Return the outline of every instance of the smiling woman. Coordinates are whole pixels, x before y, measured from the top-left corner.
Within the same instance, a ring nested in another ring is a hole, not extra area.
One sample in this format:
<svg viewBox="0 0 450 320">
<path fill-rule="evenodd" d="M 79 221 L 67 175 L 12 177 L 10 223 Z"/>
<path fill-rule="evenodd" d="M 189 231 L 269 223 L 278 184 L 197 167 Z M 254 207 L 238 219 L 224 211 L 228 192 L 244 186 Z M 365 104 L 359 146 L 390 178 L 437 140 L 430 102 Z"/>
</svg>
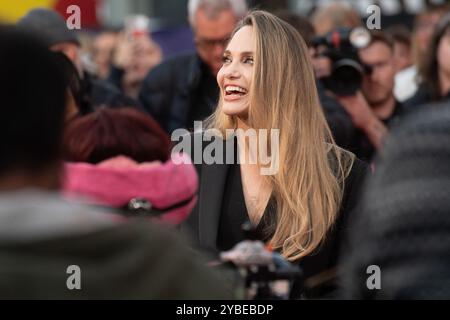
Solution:
<svg viewBox="0 0 450 320">
<path fill-rule="evenodd" d="M 244 115 L 247 111 L 249 102 L 248 97 L 248 91 L 251 85 L 253 70 L 253 48 L 254 44 L 253 31 L 249 25 L 236 32 L 224 53 L 223 60 L 223 66 L 220 70 L 217 76 L 217 80 L 220 88 L 223 99 L 222 111 L 230 116 L 237 115 Z"/>
<path fill-rule="evenodd" d="M 197 236 L 200 246 L 217 251 L 228 250 L 244 238 L 240 225 L 249 220 L 255 229 L 255 234 L 288 259 L 301 265 L 307 278 L 329 271 L 335 267 L 341 238 L 345 229 L 349 213 L 356 204 L 358 190 L 367 168 L 351 154 L 337 147 L 334 142 L 320 107 L 313 72 L 305 43 L 296 30 L 288 24 L 271 14 L 261 11 L 253 11 L 241 22 L 233 33 L 223 56 L 223 65 L 217 76 L 221 94 L 216 112 L 208 121 L 208 129 L 215 129 L 227 138 L 225 144 L 235 140 L 233 136 L 227 136 L 231 129 L 279 131 L 278 147 L 269 149 L 269 153 L 279 159 L 279 170 L 272 175 L 264 176 L 259 172 L 263 164 L 245 162 L 242 156 L 249 153 L 249 144 L 244 140 L 238 140 L 236 164 L 204 164 L 197 166 L 200 177 L 199 202 L 189 220 L 189 226 Z M 301 294 L 298 287 L 296 293 Z"/>
</svg>

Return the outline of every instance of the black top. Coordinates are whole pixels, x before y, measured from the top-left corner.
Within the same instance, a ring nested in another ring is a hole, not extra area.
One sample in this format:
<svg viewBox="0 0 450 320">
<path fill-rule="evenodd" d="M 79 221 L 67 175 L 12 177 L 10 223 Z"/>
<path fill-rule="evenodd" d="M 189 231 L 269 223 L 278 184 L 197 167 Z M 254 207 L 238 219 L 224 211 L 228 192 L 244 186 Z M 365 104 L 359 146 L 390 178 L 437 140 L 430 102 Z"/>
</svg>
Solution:
<svg viewBox="0 0 450 320">
<path fill-rule="evenodd" d="M 229 169 L 224 190 L 222 211 L 220 216 L 217 239 L 217 250 L 222 251 L 229 250 L 237 244 L 246 239 L 241 227 L 245 222 L 250 221 L 245 203 L 241 178 L 240 166 L 237 164 L 232 164 Z M 296 262 L 301 268 L 304 273 L 305 279 L 309 279 L 313 276 L 329 271 L 336 267 L 338 260 L 338 255 L 341 245 L 344 241 L 343 231 L 346 227 L 347 219 L 344 215 L 344 208 L 340 213 L 339 217 L 334 227 L 328 232 L 325 243 L 312 255 L 302 258 Z M 265 242 L 269 241 L 275 230 L 276 226 L 276 205 L 275 198 L 271 197 L 258 225 L 256 226 L 255 231 L 256 238 Z M 294 296 L 298 296 L 302 293 L 306 297 L 314 298 L 331 296 L 338 287 L 334 279 L 311 289 L 304 291 L 298 282 L 294 287 Z"/>
<path fill-rule="evenodd" d="M 249 220 L 244 198 L 239 165 L 231 165 L 229 171 L 226 182 L 225 191 L 223 195 L 223 202 L 222 211 L 220 216 L 219 227 L 217 238 L 217 247 L 219 251 L 225 251 L 231 249 L 234 245 L 243 240 L 244 236 L 241 230 L 242 225 Z"/>
<path fill-rule="evenodd" d="M 217 248 L 221 251 L 229 250 L 235 245 L 245 239 L 243 231 L 241 229 L 243 224 L 250 220 L 247 210 L 244 196 L 239 164 L 232 164 L 229 169 L 224 193 L 222 210 L 219 223 L 219 227 L 217 239 Z M 275 208 L 276 202 L 272 196 L 258 225 L 256 226 L 255 233 L 258 239 L 264 241 L 268 241 L 273 233 L 274 220 L 276 217 Z"/>
<path fill-rule="evenodd" d="M 169 133 L 179 128 L 193 128 L 193 120 L 203 120 L 214 111 L 219 95 L 219 91 L 217 82 L 214 76 L 197 54 L 190 53 L 170 58 L 152 69 L 143 82 L 140 90 L 139 99 L 144 109 Z"/>
<path fill-rule="evenodd" d="M 216 78 L 211 72 L 205 63 L 201 62 L 201 76 L 199 81 L 198 86 L 194 93 L 194 97 L 189 110 L 189 115 L 187 123 L 184 124 L 184 127 L 192 130 L 194 121 L 202 121 L 208 117 L 213 113 L 216 108 L 218 102 L 219 94 L 219 89 Z"/>
</svg>

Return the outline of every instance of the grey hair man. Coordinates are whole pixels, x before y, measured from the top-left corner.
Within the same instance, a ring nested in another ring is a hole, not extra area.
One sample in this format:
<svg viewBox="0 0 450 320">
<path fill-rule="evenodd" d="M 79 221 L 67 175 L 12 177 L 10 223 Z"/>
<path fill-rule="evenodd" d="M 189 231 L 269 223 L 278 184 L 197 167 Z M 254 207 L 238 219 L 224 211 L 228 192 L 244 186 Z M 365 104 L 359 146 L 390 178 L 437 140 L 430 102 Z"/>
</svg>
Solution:
<svg viewBox="0 0 450 320">
<path fill-rule="evenodd" d="M 194 33 L 196 47 L 198 53 L 201 58 L 208 66 L 213 74 L 216 75 L 221 67 L 221 62 L 222 56 L 226 43 L 237 23 L 247 12 L 247 5 L 245 0 L 190 0 L 188 3 L 189 22 Z"/>
</svg>

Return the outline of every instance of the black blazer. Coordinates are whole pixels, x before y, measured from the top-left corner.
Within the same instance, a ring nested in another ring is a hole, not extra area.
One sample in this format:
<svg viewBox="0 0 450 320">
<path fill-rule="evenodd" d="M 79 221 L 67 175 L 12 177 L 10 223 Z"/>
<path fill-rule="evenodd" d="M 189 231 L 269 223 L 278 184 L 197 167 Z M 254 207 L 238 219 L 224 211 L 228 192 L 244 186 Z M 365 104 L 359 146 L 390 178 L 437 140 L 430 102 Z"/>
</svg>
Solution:
<svg viewBox="0 0 450 320">
<path fill-rule="evenodd" d="M 199 177 L 199 182 L 198 201 L 190 216 L 186 221 L 182 227 L 184 231 L 190 234 L 194 241 L 202 250 L 213 253 L 217 253 L 217 246 L 216 246 L 220 217 L 222 210 L 222 203 L 228 171 L 230 165 L 224 164 L 195 164 Z M 303 268 L 305 279 L 335 267 L 337 263 L 339 250 L 344 239 L 346 239 L 349 226 L 348 222 L 354 209 L 357 205 L 364 182 L 365 177 L 368 171 L 368 166 L 360 160 L 356 159 L 350 173 L 345 182 L 344 194 L 340 212 L 337 220 L 333 228 L 329 231 L 325 241 L 315 253 L 301 259 L 298 263 Z M 226 144 L 233 143 L 233 138 L 224 142 L 223 147 L 223 151 L 225 154 Z M 323 289 L 320 290 L 311 294 L 311 296 L 321 296 Z"/>
</svg>

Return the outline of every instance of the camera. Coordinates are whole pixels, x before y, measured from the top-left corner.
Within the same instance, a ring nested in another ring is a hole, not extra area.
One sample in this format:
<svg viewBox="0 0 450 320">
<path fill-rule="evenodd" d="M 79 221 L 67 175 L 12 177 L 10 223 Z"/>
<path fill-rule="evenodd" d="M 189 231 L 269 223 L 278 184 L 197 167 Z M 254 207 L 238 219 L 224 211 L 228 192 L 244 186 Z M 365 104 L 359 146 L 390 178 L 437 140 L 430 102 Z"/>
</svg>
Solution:
<svg viewBox="0 0 450 320">
<path fill-rule="evenodd" d="M 303 288 L 303 270 L 287 261 L 280 254 L 269 249 L 263 242 L 259 240 L 255 229 L 250 222 L 245 222 L 242 227 L 246 240 L 235 245 L 231 250 L 220 253 L 220 260 L 225 263 L 229 263 L 239 271 L 239 275 L 243 277 L 244 295 L 243 299 L 258 300 L 281 300 L 294 299 L 293 291 L 294 283 Z"/>
<path fill-rule="evenodd" d="M 320 79 L 326 89 L 339 96 L 346 96 L 355 94 L 361 87 L 364 74 L 366 73 L 370 74 L 371 70 L 369 66 L 364 65 L 360 60 L 358 54 L 358 50 L 369 45 L 371 40 L 371 36 L 368 30 L 362 27 L 355 28 L 340 28 L 332 31 L 322 37 L 317 37 L 313 39 L 312 46 L 319 52 L 319 56 L 324 56 L 329 58 L 332 62 L 332 69 L 330 75 Z"/>
</svg>

